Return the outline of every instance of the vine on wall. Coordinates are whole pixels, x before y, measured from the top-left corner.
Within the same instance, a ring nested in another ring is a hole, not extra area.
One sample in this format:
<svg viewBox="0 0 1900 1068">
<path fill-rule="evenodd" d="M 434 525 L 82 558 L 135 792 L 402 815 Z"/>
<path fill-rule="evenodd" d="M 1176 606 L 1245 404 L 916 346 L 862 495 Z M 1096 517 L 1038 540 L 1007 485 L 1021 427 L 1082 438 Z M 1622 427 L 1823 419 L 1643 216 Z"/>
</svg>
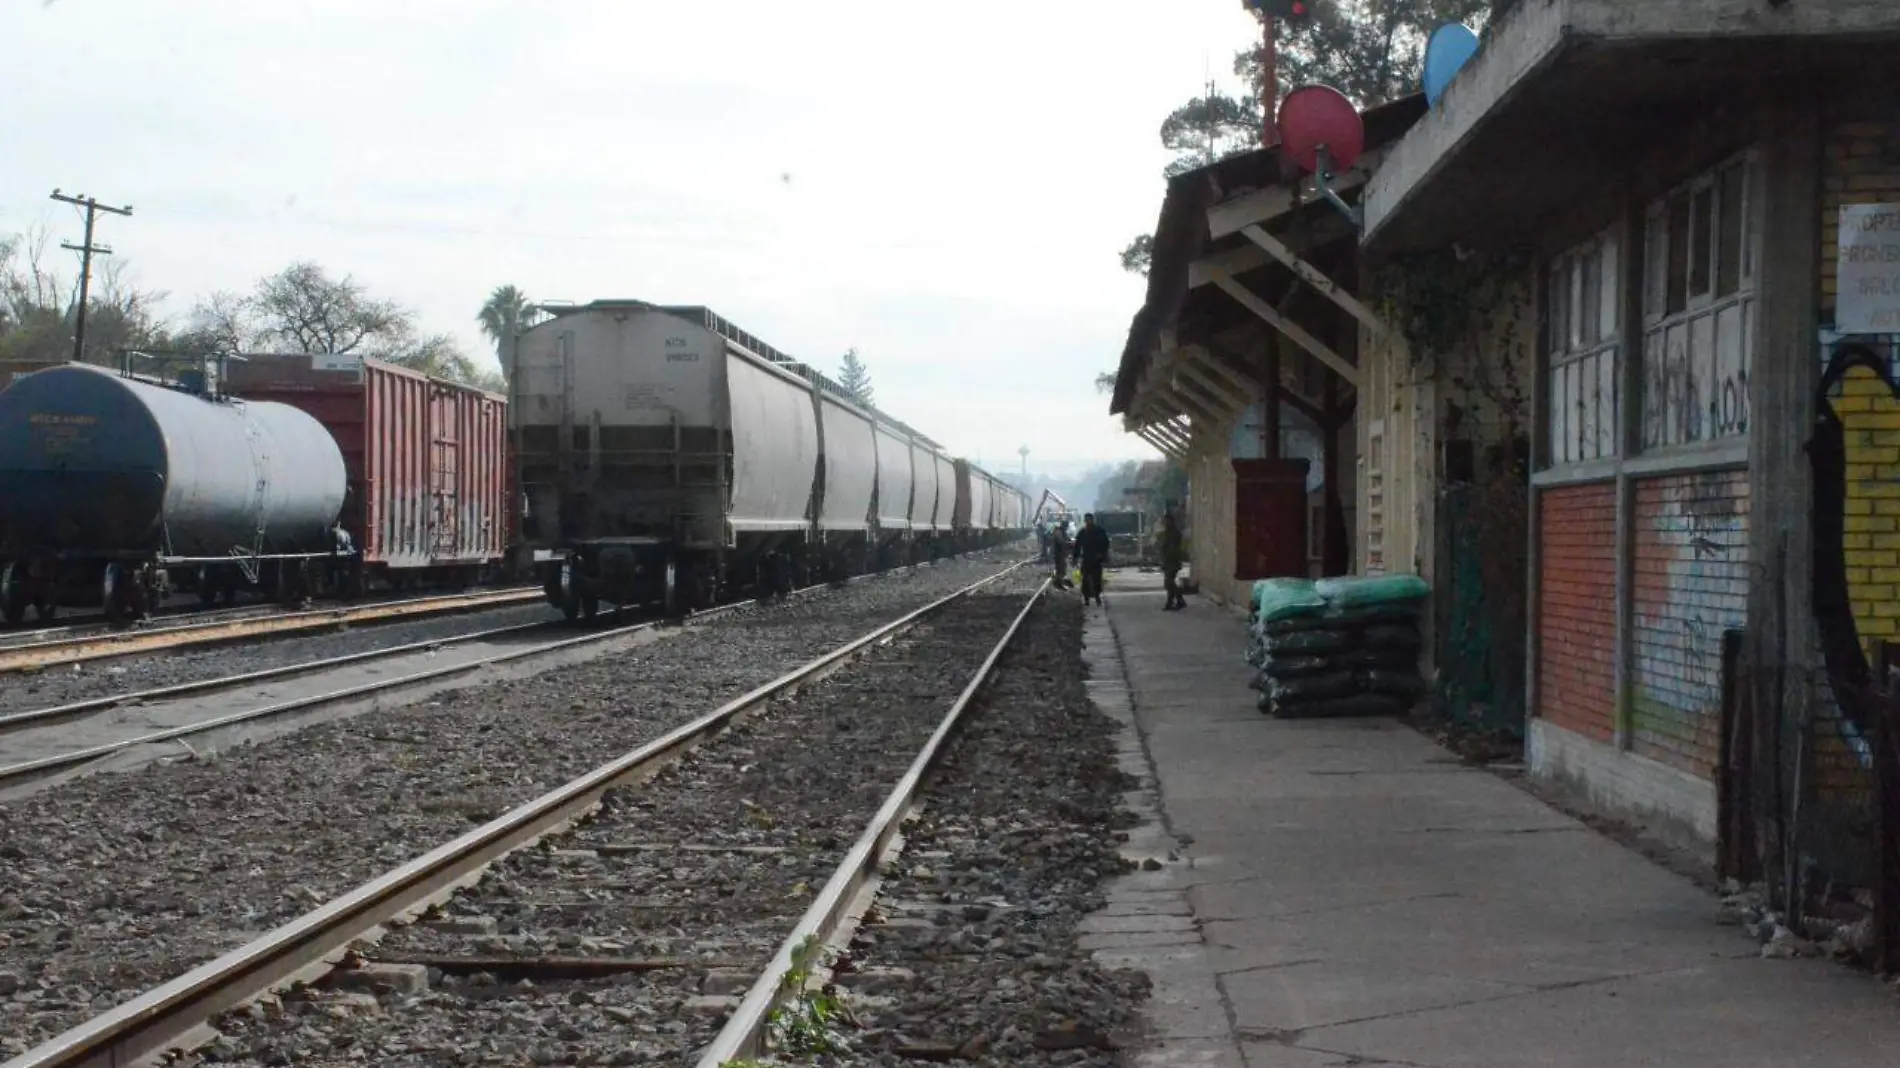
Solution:
<svg viewBox="0 0 1900 1068">
<path fill-rule="evenodd" d="M 1494 431 L 1507 440 L 1522 434 L 1527 426 L 1531 398 L 1528 378 L 1529 332 L 1523 328 L 1533 313 L 1529 256 L 1515 252 L 1490 255 L 1445 249 L 1397 257 L 1371 279 L 1385 318 L 1408 339 L 1411 370 L 1421 378 L 1442 374 L 1446 383 L 1494 408 Z"/>
</svg>

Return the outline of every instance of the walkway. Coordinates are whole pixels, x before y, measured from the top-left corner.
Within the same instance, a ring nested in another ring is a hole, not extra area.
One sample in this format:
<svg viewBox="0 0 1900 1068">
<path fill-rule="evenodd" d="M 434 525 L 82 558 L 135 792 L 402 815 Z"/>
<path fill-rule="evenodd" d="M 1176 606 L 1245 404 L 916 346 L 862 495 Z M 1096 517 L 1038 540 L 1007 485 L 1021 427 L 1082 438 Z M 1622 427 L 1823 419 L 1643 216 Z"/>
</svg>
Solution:
<svg viewBox="0 0 1900 1068">
<path fill-rule="evenodd" d="M 1406 1065 L 1424 1068 L 1629 1068 L 1636 1065 L 1889 1067 L 1900 1063 L 1900 1001 L 1870 978 L 1822 961 L 1762 960 L 1742 931 L 1716 925 L 1710 896 L 1486 771 L 1465 766 L 1415 731 L 1388 721 L 1274 721 L 1256 712 L 1244 657 L 1244 623 L 1198 597 L 1184 613 L 1163 613 L 1157 579 L 1123 572 L 1111 577 L 1106 612 L 1093 610 L 1085 639 L 1099 703 L 1138 726 L 1123 752 L 1133 771 L 1157 786 L 1161 826 L 1136 833 L 1128 849 L 1164 863 L 1118 880 L 1108 908 L 1088 921 L 1089 942 L 1107 962 L 1144 968 L 1155 978 L 1151 1047 L 1136 1064 L 1279 1068 Z"/>
</svg>

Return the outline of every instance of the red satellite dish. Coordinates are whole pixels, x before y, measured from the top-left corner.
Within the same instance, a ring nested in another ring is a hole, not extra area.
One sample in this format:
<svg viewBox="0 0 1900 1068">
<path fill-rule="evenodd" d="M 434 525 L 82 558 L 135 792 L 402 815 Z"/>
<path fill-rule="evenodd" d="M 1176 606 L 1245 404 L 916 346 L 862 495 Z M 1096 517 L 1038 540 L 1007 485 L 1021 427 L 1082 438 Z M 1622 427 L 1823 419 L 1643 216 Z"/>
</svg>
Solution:
<svg viewBox="0 0 1900 1068">
<path fill-rule="evenodd" d="M 1318 149 L 1325 147 L 1332 171 L 1342 172 L 1352 167 L 1364 150 L 1364 126 L 1358 110 L 1343 94 L 1328 86 L 1315 84 L 1298 88 L 1289 93 L 1280 105 L 1277 123 L 1283 150 L 1306 172 L 1319 170 Z"/>
</svg>

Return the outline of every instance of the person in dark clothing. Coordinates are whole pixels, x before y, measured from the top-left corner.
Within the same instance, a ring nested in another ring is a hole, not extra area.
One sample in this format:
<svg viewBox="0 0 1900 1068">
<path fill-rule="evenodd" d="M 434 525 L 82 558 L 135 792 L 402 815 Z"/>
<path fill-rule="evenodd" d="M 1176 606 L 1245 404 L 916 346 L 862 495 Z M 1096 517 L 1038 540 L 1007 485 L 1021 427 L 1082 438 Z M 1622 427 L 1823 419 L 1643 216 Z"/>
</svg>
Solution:
<svg viewBox="0 0 1900 1068">
<path fill-rule="evenodd" d="M 1066 521 L 1056 523 L 1052 528 L 1050 534 L 1051 553 L 1054 561 L 1054 586 L 1059 589 L 1069 589 L 1071 585 L 1068 574 L 1071 545 L 1067 530 Z"/>
<path fill-rule="evenodd" d="M 1102 579 L 1110 548 L 1110 538 L 1105 529 L 1096 525 L 1094 514 L 1084 515 L 1084 525 L 1076 536 L 1075 547 L 1082 573 L 1082 592 L 1085 603 L 1092 599 L 1097 605 L 1101 605 Z"/>
<path fill-rule="evenodd" d="M 1164 611 L 1178 610 L 1186 606 L 1185 599 L 1178 586 L 1177 577 L 1184 561 L 1182 534 L 1173 515 L 1169 513 L 1163 517 L 1161 530 L 1157 539 L 1157 549 L 1167 598 Z"/>
</svg>

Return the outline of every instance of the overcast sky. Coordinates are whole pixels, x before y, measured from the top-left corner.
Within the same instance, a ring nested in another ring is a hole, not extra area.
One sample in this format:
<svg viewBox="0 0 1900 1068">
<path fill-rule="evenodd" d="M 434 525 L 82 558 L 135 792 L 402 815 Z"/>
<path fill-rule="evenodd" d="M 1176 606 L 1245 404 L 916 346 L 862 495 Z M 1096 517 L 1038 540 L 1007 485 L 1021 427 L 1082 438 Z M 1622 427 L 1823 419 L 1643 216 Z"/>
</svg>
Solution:
<svg viewBox="0 0 1900 1068">
<path fill-rule="evenodd" d="M 492 286 L 513 282 L 538 299 L 630 298 L 708 305 L 753 334 L 829 371 L 850 345 L 868 361 L 880 406 L 965 454 L 1012 472 L 1026 443 L 1033 469 L 1054 461 L 1152 456 L 1110 418 L 1090 379 L 1113 368 L 1143 287 L 1117 263 L 1127 239 L 1152 227 L 1163 189 L 1157 125 L 1258 31 L 1237 0 L 805 0 L 0 0 L 0 234 L 51 224 L 57 238 L 78 242 L 76 210 L 46 200 L 53 187 L 136 207 L 133 219 L 105 217 L 98 237 L 125 258 L 138 285 L 171 293 L 165 310 L 180 315 L 204 292 L 242 288 L 297 259 L 311 259 L 417 311 L 424 330 L 453 332 L 473 355 L 494 360 L 472 317 Z"/>
</svg>

